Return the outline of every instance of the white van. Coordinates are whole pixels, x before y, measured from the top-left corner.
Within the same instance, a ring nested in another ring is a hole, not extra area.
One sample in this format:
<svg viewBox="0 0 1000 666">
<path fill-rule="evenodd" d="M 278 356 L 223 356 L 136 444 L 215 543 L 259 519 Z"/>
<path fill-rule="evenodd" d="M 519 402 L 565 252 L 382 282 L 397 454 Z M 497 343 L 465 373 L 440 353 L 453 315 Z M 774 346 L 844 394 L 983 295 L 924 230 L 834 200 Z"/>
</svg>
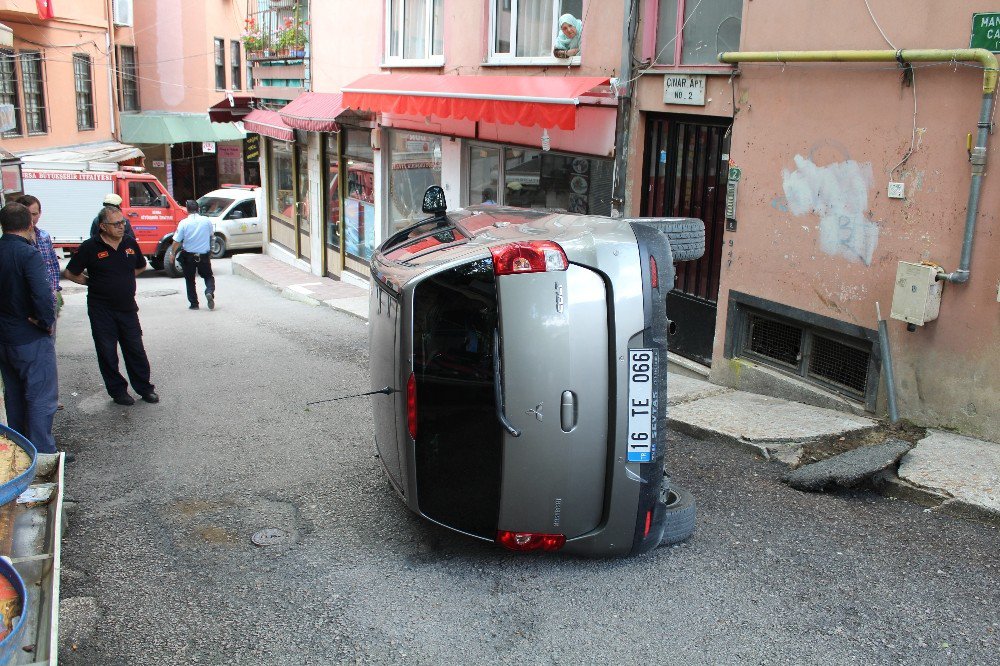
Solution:
<svg viewBox="0 0 1000 666">
<path fill-rule="evenodd" d="M 250 185 L 223 185 L 221 189 L 212 191 L 198 199 L 200 213 L 210 218 L 213 223 L 214 233 L 211 246 L 211 254 L 213 258 L 222 258 L 229 250 L 244 249 L 257 249 L 262 247 L 263 215 L 264 210 L 262 189 L 258 186 Z"/>
</svg>

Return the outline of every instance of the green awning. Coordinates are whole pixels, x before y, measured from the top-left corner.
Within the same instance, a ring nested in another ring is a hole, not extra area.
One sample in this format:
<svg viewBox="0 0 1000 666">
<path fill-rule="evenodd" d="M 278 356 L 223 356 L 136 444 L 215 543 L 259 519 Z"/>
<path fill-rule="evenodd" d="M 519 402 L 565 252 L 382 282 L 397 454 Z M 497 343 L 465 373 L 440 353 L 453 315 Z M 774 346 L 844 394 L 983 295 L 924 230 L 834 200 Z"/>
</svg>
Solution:
<svg viewBox="0 0 1000 666">
<path fill-rule="evenodd" d="M 197 142 L 242 140 L 247 135 L 233 123 L 212 123 L 207 114 L 138 113 L 120 115 L 122 141 L 131 144 L 164 144 Z"/>
</svg>

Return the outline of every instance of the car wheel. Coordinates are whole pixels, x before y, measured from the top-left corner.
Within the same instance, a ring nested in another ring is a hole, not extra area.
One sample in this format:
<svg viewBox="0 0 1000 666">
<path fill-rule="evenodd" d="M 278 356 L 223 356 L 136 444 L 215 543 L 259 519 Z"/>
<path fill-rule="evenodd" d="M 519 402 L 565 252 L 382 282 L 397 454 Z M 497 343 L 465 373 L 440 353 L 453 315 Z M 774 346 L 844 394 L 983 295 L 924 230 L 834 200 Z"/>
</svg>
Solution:
<svg viewBox="0 0 1000 666">
<path fill-rule="evenodd" d="M 705 233 L 704 224 L 701 220 L 690 218 L 643 218 L 636 221 L 656 229 L 668 236 L 674 263 L 699 259 L 705 253 Z"/>
<path fill-rule="evenodd" d="M 165 274 L 171 278 L 177 278 L 183 276 L 183 269 L 180 264 L 179 258 L 175 253 L 172 247 L 168 247 L 165 252 L 163 260 L 163 266 Z"/>
<path fill-rule="evenodd" d="M 689 538 L 694 531 L 696 522 L 696 503 L 691 493 L 679 486 L 673 484 L 661 493 L 665 505 L 664 531 L 659 546 L 666 546 L 678 544 Z"/>
<path fill-rule="evenodd" d="M 227 246 L 224 237 L 220 235 L 214 235 L 211 242 L 211 246 L 210 250 L 212 259 L 220 259 L 224 257 L 227 251 Z"/>
</svg>

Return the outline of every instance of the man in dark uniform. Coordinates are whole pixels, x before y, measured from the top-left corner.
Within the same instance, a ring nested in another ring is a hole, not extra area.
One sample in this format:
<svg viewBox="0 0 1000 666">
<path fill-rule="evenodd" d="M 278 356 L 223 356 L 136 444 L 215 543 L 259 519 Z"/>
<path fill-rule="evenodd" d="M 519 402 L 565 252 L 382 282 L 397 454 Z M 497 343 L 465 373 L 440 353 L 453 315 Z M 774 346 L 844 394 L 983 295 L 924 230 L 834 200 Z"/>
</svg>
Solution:
<svg viewBox="0 0 1000 666">
<path fill-rule="evenodd" d="M 20 203 L 9 203 L 0 210 L 0 226 L 4 234 L 0 238 L 0 373 L 3 379 L 7 418 L 10 426 L 27 437 L 40 453 L 56 453 L 52 430 L 53 418 L 57 408 L 57 380 L 55 348 L 52 333 L 55 322 L 55 303 L 42 256 L 32 244 L 31 213 Z"/>
<path fill-rule="evenodd" d="M 150 380 L 150 367 L 143 343 L 136 299 L 136 276 L 145 269 L 147 262 L 135 240 L 124 235 L 125 219 L 121 211 L 113 207 L 104 207 L 99 214 L 99 233 L 81 244 L 63 272 L 63 277 L 79 284 L 88 286 L 88 311 L 100 370 L 108 392 L 116 404 L 131 405 L 136 401 L 127 391 L 128 384 L 118 370 L 118 346 L 120 345 L 130 383 L 135 391 L 147 402 L 156 403 L 159 399 Z"/>
</svg>

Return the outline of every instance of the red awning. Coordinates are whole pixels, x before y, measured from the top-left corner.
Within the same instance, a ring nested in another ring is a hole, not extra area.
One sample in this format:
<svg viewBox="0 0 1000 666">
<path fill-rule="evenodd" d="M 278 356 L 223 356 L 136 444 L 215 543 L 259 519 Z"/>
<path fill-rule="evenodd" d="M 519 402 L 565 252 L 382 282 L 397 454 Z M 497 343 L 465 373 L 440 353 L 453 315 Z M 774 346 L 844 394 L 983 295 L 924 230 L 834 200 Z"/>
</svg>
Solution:
<svg viewBox="0 0 1000 666">
<path fill-rule="evenodd" d="M 283 122 L 278 112 L 262 109 L 255 109 L 242 119 L 247 132 L 251 132 L 276 139 L 289 142 L 294 140 L 294 131 Z"/>
<path fill-rule="evenodd" d="M 345 109 L 341 93 L 323 93 L 309 92 L 300 95 L 278 112 L 282 119 L 290 128 L 316 132 L 339 132 L 339 127 L 335 120 Z"/>
<path fill-rule="evenodd" d="M 408 74 L 373 75 L 364 77 L 342 88 L 344 104 L 353 109 L 407 115 L 434 116 L 513 125 L 536 126 L 571 130 L 575 128 L 579 97 L 599 86 L 608 84 L 610 79 L 601 77 L 511 76 L 475 76 Z"/>
<path fill-rule="evenodd" d="M 208 110 L 209 117 L 212 122 L 219 123 L 237 122 L 244 119 L 244 117 L 250 113 L 253 98 L 248 96 L 231 96 L 227 96 L 219 102 L 211 106 Z"/>
</svg>

